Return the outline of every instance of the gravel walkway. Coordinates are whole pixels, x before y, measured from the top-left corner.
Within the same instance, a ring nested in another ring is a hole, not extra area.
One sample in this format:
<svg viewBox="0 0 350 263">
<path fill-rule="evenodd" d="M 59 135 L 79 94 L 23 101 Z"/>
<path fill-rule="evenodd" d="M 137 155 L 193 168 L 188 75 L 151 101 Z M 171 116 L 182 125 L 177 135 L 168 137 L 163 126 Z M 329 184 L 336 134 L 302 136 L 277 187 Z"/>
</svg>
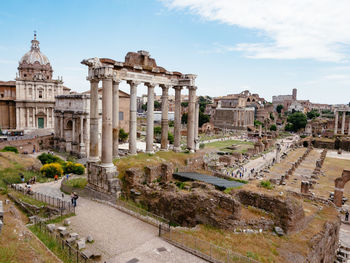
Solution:
<svg viewBox="0 0 350 263">
<path fill-rule="evenodd" d="M 158 237 L 158 229 L 146 223 L 107 205 L 102 204 L 80 197 L 77 201 L 76 216 L 70 218 L 71 223 L 70 228 L 84 238 L 91 233 L 95 241 L 92 245 L 92 249 L 99 251 L 102 255 L 102 262 L 110 263 L 145 262 L 189 262 L 197 263 L 205 261 L 170 244 Z M 33 190 L 56 197 L 61 197 L 62 194 L 59 189 L 60 183 L 49 182 L 51 183 L 37 184 L 33 185 Z M 66 194 L 65 198 L 70 198 Z"/>
</svg>

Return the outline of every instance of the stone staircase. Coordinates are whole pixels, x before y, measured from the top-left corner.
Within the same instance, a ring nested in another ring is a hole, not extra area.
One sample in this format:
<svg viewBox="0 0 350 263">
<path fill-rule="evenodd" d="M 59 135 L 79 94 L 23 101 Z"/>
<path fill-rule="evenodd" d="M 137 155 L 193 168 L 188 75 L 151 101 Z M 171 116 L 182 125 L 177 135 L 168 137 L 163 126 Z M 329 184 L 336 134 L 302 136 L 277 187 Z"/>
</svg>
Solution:
<svg viewBox="0 0 350 263">
<path fill-rule="evenodd" d="M 337 253 L 335 263 L 350 263 L 350 248 L 345 246 L 341 244 L 340 243 Z"/>
</svg>

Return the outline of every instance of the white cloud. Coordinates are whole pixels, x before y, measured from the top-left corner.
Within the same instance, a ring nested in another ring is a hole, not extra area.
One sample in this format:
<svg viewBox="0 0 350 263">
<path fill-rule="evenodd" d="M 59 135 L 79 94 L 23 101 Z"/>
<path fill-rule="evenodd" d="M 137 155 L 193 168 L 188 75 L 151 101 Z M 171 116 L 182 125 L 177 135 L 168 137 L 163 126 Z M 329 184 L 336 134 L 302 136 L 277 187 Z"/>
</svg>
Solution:
<svg viewBox="0 0 350 263">
<path fill-rule="evenodd" d="M 340 62 L 349 60 L 349 55 L 346 50 L 350 44 L 350 15 L 348 14 L 350 9 L 350 0 L 304 0 L 161 0 L 170 8 L 175 8 L 188 10 L 206 20 L 213 21 L 218 21 L 226 24 L 254 30 L 258 30 L 257 36 L 264 36 L 268 38 L 268 42 L 265 40 L 260 43 L 242 43 L 230 47 L 226 47 L 226 51 L 238 50 L 244 52 L 246 56 L 253 58 L 294 59 L 313 59 L 323 61 L 327 61 Z"/>
</svg>

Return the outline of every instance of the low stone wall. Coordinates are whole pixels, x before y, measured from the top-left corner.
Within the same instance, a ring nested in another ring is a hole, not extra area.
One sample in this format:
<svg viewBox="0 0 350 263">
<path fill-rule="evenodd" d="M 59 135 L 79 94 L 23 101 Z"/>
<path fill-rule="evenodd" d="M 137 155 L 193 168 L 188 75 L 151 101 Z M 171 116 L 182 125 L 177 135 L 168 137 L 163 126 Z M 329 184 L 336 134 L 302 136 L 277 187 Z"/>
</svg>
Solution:
<svg viewBox="0 0 350 263">
<path fill-rule="evenodd" d="M 275 215 L 284 231 L 289 232 L 298 230 L 298 228 L 302 223 L 305 217 L 304 211 L 302 205 L 298 203 L 297 199 L 290 197 L 282 197 L 274 195 L 270 195 L 263 193 L 254 192 L 246 190 L 239 190 L 236 194 L 237 198 L 242 204 L 251 206 L 259 208 L 272 213 Z"/>
<path fill-rule="evenodd" d="M 47 136 L 43 136 L 31 139 L 17 140 L 5 141 L 0 143 L 0 149 L 1 149 L 6 146 L 13 146 L 17 148 L 20 153 L 29 152 L 27 153 L 31 153 L 33 152 L 33 148 L 34 146 L 36 151 L 46 149 L 51 149 L 53 146 L 53 135 L 49 135 Z"/>
</svg>

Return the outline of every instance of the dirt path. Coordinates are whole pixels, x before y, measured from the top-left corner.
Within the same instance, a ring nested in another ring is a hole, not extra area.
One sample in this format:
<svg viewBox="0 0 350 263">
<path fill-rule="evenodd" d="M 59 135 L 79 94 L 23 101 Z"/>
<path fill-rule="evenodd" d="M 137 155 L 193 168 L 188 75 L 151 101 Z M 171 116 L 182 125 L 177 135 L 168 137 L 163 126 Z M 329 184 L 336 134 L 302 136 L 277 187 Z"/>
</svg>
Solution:
<svg viewBox="0 0 350 263">
<path fill-rule="evenodd" d="M 76 216 L 71 218 L 71 224 L 69 228 L 73 231 L 78 233 L 81 237 L 85 237 L 91 233 L 95 241 L 89 249 L 96 250 L 102 254 L 103 258 L 103 262 L 112 263 L 133 262 L 191 262 L 195 263 L 204 261 L 178 248 L 171 245 L 158 237 L 158 229 L 116 209 L 107 205 L 102 204 L 80 197 L 78 203 L 76 210 Z M 60 183 L 51 183 L 37 184 L 33 186 L 33 190 L 51 195 L 57 197 L 62 196 L 59 187 Z"/>
</svg>

